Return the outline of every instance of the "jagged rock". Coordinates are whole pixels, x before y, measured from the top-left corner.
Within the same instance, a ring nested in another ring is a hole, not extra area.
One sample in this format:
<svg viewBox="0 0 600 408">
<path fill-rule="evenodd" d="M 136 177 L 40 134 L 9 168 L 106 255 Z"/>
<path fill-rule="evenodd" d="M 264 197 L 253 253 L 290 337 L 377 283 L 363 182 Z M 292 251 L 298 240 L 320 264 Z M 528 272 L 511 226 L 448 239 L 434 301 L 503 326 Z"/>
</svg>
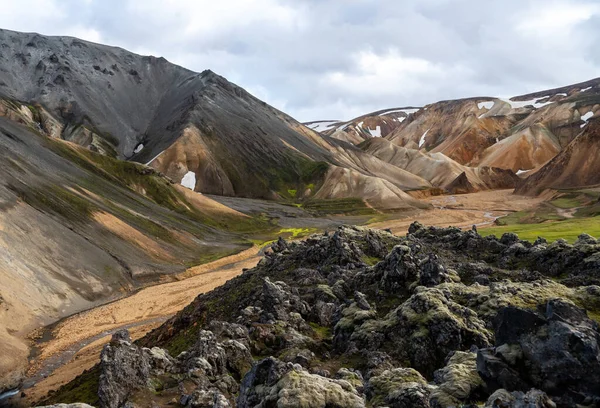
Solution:
<svg viewBox="0 0 600 408">
<path fill-rule="evenodd" d="M 412 366 L 427 375 L 432 375 L 434 371 L 442 366 L 448 353 L 458 350 L 468 350 L 472 346 L 485 347 L 489 345 L 492 337 L 490 332 L 486 328 L 484 323 L 473 310 L 462 306 L 452 300 L 449 294 L 436 288 L 418 288 L 417 292 L 399 307 L 388 314 L 385 324 L 387 336 L 403 358 L 411 361 Z"/>
<path fill-rule="evenodd" d="M 360 292 L 356 291 L 354 295 L 354 300 L 359 308 L 363 310 L 369 310 L 372 308 L 367 300 L 365 295 Z"/>
<path fill-rule="evenodd" d="M 439 386 L 431 392 L 430 403 L 433 408 L 441 408 L 453 406 L 461 406 L 466 402 L 479 400 L 483 393 L 484 383 L 477 371 L 476 359 L 477 357 L 476 353 L 456 351 L 449 359 L 446 366 L 434 373 L 435 384 Z"/>
<path fill-rule="evenodd" d="M 290 313 L 295 312 L 301 315 L 308 315 L 310 308 L 306 302 L 302 301 L 299 297 L 291 293 L 288 285 L 284 282 L 271 282 L 267 276 L 264 280 L 259 305 L 263 310 L 266 322 L 276 320 L 288 321 L 290 318 Z"/>
<path fill-rule="evenodd" d="M 413 369 L 409 368 L 395 368 L 397 369 L 387 370 L 379 375 L 371 377 L 368 382 L 366 389 L 366 393 L 370 402 L 373 407 L 408 408 L 410 407 L 421 408 L 430 408 L 429 396 L 432 389 L 420 373 Z"/>
<path fill-rule="evenodd" d="M 153 374 L 162 374 L 169 371 L 173 370 L 177 363 L 175 359 L 169 355 L 167 351 L 158 347 L 154 347 L 151 349 L 144 348 L 143 350 L 146 355 L 151 367 Z"/>
<path fill-rule="evenodd" d="M 440 260 L 438 256 L 430 254 L 427 260 L 420 265 L 419 284 L 421 285 L 430 287 L 438 285 L 445 282 L 451 282 L 456 280 L 460 280 L 454 272 L 454 279 L 453 279 Z"/>
<path fill-rule="evenodd" d="M 197 390 L 188 398 L 186 402 L 186 406 L 192 408 L 230 408 L 231 406 L 229 402 L 225 396 L 219 391 L 214 389 L 209 390 Z"/>
<path fill-rule="evenodd" d="M 485 404 L 485 408 L 556 408 L 556 404 L 544 393 L 538 390 L 532 389 L 525 394 L 519 391 L 513 392 L 511 393 L 503 389 L 499 389 L 490 396 Z"/>
<path fill-rule="evenodd" d="M 335 378 L 340 380 L 344 380 L 348 382 L 361 394 L 364 390 L 364 380 L 362 375 L 360 371 L 347 369 L 348 368 L 342 368 L 336 373 Z"/>
<path fill-rule="evenodd" d="M 227 340 L 222 343 L 217 342 L 216 336 L 211 331 L 201 330 L 198 335 L 198 339 L 185 356 L 184 359 L 184 367 L 189 371 L 203 370 L 206 375 L 215 376 L 231 373 L 238 378 L 241 378 L 251 366 L 253 360 L 249 350 L 244 344 L 236 340 Z"/>
<path fill-rule="evenodd" d="M 347 381 L 330 379 L 306 372 L 300 366 L 289 363 L 285 364 L 273 358 L 268 358 L 255 364 L 252 369 L 245 377 L 242 383 L 237 403 L 237 408 L 246 408 L 275 406 L 283 408 L 292 408 L 299 407 L 313 408 L 323 407 L 340 408 L 365 407 L 364 402 L 352 385 Z"/>
<path fill-rule="evenodd" d="M 600 372 L 600 335 L 598 324 L 587 317 L 585 311 L 562 299 L 554 299 L 547 302 L 543 315 L 527 310 L 509 307 L 500 310 L 494 324 L 496 335 L 496 348 L 479 351 L 478 370 L 483 379 L 492 387 L 501 386 L 509 390 L 521 390 L 528 385 L 543 390 L 563 404 L 574 404 L 589 401 L 599 402 L 600 376 L 589 374 Z"/>
<path fill-rule="evenodd" d="M 594 245 L 598 244 L 598 242 L 595 238 L 590 235 L 586 233 L 582 233 L 584 234 L 579 235 L 577 240 L 574 245 L 576 246 L 583 245 Z"/>
<path fill-rule="evenodd" d="M 298 364 L 305 368 L 309 368 L 310 364 L 315 358 L 315 354 L 311 351 L 307 349 L 286 349 L 279 358 L 284 362 L 289 362 L 294 364 Z"/>
<path fill-rule="evenodd" d="M 381 262 L 376 267 L 376 272 L 382 276 L 380 286 L 387 291 L 392 292 L 402 289 L 406 289 L 414 282 L 418 279 L 418 268 L 416 260 L 412 255 L 412 251 L 410 247 L 405 245 L 398 245 L 393 248 L 389 255 Z"/>
<path fill-rule="evenodd" d="M 133 391 L 148 386 L 148 382 L 150 375 L 150 363 L 148 357 L 141 348 L 132 344 L 128 330 L 121 330 L 114 334 L 110 342 L 104 346 L 100 359 L 100 373 L 98 394 L 101 407 L 106 408 L 118 408 L 125 404 Z"/>
</svg>

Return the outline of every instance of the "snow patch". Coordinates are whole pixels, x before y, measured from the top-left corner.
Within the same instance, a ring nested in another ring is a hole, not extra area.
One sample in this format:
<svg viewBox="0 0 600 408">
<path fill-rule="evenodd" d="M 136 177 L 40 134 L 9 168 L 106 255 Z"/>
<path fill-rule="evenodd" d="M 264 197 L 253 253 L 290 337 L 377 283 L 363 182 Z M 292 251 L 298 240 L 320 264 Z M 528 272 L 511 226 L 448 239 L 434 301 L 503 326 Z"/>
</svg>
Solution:
<svg viewBox="0 0 600 408">
<path fill-rule="evenodd" d="M 519 169 L 516 173 L 516 175 L 519 175 L 527 173 L 531 171 L 533 169 L 525 170 Z"/>
<path fill-rule="evenodd" d="M 494 101 L 486 101 L 484 102 L 479 102 L 478 105 L 478 109 L 480 109 L 480 110 L 484 108 L 489 110 L 490 109 L 494 106 Z"/>
<path fill-rule="evenodd" d="M 140 144 L 135 148 L 134 153 L 135 154 L 139 153 L 144 147 L 144 145 L 142 144 Z"/>
<path fill-rule="evenodd" d="M 424 145 L 426 136 L 428 133 L 430 129 L 428 129 L 422 136 L 419 142 L 419 148 L 420 148 Z"/>
<path fill-rule="evenodd" d="M 509 104 L 510 104 L 512 109 L 517 109 L 525 107 L 530 105 L 534 106 L 535 109 L 540 108 L 549 104 L 554 103 L 552 102 L 546 102 L 540 103 L 536 102 L 541 98 L 536 98 L 538 99 L 534 99 L 523 101 L 513 101 L 509 99 L 500 99 L 503 101 Z"/>
<path fill-rule="evenodd" d="M 499 138 L 494 139 L 496 140 L 496 143 L 499 143 Z"/>
<path fill-rule="evenodd" d="M 390 115 L 388 114 L 399 113 L 404 113 L 407 115 L 412 114 L 418 111 L 420 109 L 416 108 L 411 108 L 409 109 L 398 109 L 387 111 L 384 112 L 379 114 L 379 116 Z"/>
<path fill-rule="evenodd" d="M 331 129 L 332 128 L 337 124 L 339 124 L 339 121 L 318 121 L 320 122 L 315 122 L 306 124 L 306 126 L 315 131 L 319 132 L 323 132 Z"/>
<path fill-rule="evenodd" d="M 586 89 L 581 89 L 580 93 L 581 92 L 585 92 L 593 88 L 591 85 L 590 87 L 584 88 Z"/>
<path fill-rule="evenodd" d="M 373 129 L 368 128 L 369 131 L 372 137 L 381 137 L 381 126 L 377 126 L 375 127 L 377 128 Z"/>
<path fill-rule="evenodd" d="M 581 116 L 581 120 L 585 121 L 584 122 L 584 123 L 580 125 L 580 128 L 586 127 L 585 126 L 589 120 L 590 119 L 594 116 L 594 112 L 591 111 Z"/>
<path fill-rule="evenodd" d="M 196 181 L 196 176 L 194 172 L 190 171 L 188 171 L 184 176 L 181 181 L 180 183 L 182 186 L 187 188 L 193 190 L 195 189 Z"/>
</svg>

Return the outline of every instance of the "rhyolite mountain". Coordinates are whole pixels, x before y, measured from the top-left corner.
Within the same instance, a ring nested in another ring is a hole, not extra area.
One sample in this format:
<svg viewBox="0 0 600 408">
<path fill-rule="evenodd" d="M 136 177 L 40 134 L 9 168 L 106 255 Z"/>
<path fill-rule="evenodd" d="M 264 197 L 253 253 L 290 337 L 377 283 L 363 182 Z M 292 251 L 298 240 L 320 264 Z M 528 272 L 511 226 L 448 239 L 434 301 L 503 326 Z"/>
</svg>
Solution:
<svg viewBox="0 0 600 408">
<path fill-rule="evenodd" d="M 188 174 L 194 191 L 232 196 L 267 198 L 363 198 L 366 184 L 375 184 L 366 198 L 372 205 L 387 208 L 423 207 L 420 203 L 404 193 L 404 190 L 431 188 L 429 183 L 363 152 L 353 145 L 320 135 L 211 71 L 196 73 L 170 63 L 162 58 L 140 56 L 121 49 L 92 43 L 68 37 L 54 37 L 0 30 L 0 94 L 6 98 L 41 107 L 53 117 L 52 135 L 81 145 L 104 154 L 148 164 L 179 183 Z M 345 188 L 332 188 L 341 182 Z"/>
<path fill-rule="evenodd" d="M 473 169 L 485 169 L 482 174 L 495 174 L 500 169 L 511 170 L 525 178 L 547 165 L 543 174 L 551 174 L 543 184 L 544 188 L 559 187 L 579 187 L 598 183 L 591 161 L 592 154 L 586 155 L 585 147 L 596 149 L 589 130 L 600 109 L 600 78 L 589 81 L 554 89 L 518 96 L 508 99 L 489 97 L 477 97 L 437 102 L 418 109 L 392 109 L 365 115 L 347 122 L 312 122 L 308 124 L 324 134 L 353 143 L 383 160 L 423 177 L 420 167 L 414 164 L 424 162 L 422 154 L 436 159 L 430 163 L 434 168 L 447 169 L 454 175 L 458 164 Z M 436 184 L 452 191 L 459 185 L 458 191 L 465 191 L 465 186 L 478 184 L 471 171 L 466 171 L 461 178 L 448 182 L 446 173 L 424 174 L 427 180 L 438 179 L 444 181 Z M 400 161 L 397 148 L 387 146 L 382 142 L 374 143 L 378 136 L 402 148 L 404 157 Z M 541 175 L 520 188 L 519 192 L 540 192 L 544 189 L 526 187 L 535 184 Z M 567 175 L 558 176 L 566 160 L 565 155 L 574 156 Z M 494 175 L 494 185 L 503 184 L 504 175 L 498 178 Z M 403 114 L 403 117 L 389 117 L 393 115 Z M 558 177 L 559 182 L 555 182 L 551 177 Z M 430 166 L 426 173 L 432 173 Z M 589 160 L 582 160 L 584 155 Z"/>
</svg>

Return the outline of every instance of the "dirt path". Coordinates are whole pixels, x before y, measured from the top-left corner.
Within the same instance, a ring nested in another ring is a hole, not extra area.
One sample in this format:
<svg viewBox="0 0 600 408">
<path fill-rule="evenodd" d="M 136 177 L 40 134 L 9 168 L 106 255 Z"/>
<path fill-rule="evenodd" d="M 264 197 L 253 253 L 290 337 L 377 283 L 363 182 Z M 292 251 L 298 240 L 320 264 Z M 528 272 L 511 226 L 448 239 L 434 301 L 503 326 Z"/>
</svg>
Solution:
<svg viewBox="0 0 600 408">
<path fill-rule="evenodd" d="M 53 331 L 52 339 L 42 344 L 39 357 L 29 371 L 29 380 L 24 383 L 32 386 L 25 390 L 28 401 L 34 401 L 47 394 L 50 390 L 58 388 L 98 362 L 101 348 L 108 342 L 113 332 L 124 327 L 130 329 L 134 338 L 141 337 L 189 304 L 198 294 L 207 292 L 223 284 L 241 273 L 243 269 L 254 267 L 260 258 L 258 247 L 254 247 L 241 253 L 190 269 L 179 276 L 180 281 L 165 283 L 143 289 L 133 295 L 67 318 L 58 324 Z"/>
<path fill-rule="evenodd" d="M 469 228 L 473 225 L 484 227 L 492 225 L 496 219 L 512 212 L 519 211 L 534 207 L 545 200 L 541 197 L 535 197 L 519 196 L 512 194 L 512 190 L 495 190 L 469 194 L 431 197 L 424 200 L 434 205 L 434 210 L 426 211 L 404 218 L 374 223 L 368 226 L 374 228 L 390 228 L 394 234 L 405 234 L 412 222 L 418 221 L 427 226 L 438 226 L 442 227 L 455 226 L 463 228 Z"/>
</svg>

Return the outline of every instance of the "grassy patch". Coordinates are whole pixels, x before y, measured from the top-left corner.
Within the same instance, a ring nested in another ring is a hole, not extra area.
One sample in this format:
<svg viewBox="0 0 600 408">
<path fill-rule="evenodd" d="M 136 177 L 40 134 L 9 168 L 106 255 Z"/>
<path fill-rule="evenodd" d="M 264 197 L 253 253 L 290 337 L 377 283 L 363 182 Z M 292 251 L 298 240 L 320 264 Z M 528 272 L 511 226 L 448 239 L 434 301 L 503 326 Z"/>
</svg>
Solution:
<svg viewBox="0 0 600 408">
<path fill-rule="evenodd" d="M 492 235 L 500 236 L 506 232 L 513 232 L 519 235 L 519 238 L 526 240 L 533 241 L 539 237 L 543 237 L 552 242 L 562 238 L 571 243 L 575 242 L 577 238 L 580 234 L 585 233 L 595 237 L 600 237 L 600 217 L 591 217 L 587 218 L 581 218 L 567 219 L 562 221 L 546 222 L 542 224 L 515 224 L 504 226 L 486 228 L 480 229 L 480 233 L 485 236 Z"/>
<path fill-rule="evenodd" d="M 553 207 L 545 205 L 533 210 L 522 211 L 510 214 L 508 216 L 500 218 L 496 221 L 496 224 L 501 226 L 525 224 L 538 224 L 550 221 L 560 221 L 565 219 L 565 217 L 559 215 Z"/>
<path fill-rule="evenodd" d="M 375 215 L 376 211 L 366 205 L 363 200 L 356 198 L 347 198 L 343 199 L 317 200 L 309 200 L 301 206 L 306 210 L 316 215 L 322 216 L 333 215 Z"/>
<path fill-rule="evenodd" d="M 381 260 L 380 258 L 371 256 L 363 255 L 361 259 L 364 263 L 370 266 L 373 266 L 380 262 Z"/>
<path fill-rule="evenodd" d="M 99 406 L 99 401 L 98 392 L 100 369 L 99 366 L 96 366 L 91 369 L 86 371 L 77 377 L 72 381 L 59 388 L 56 392 L 51 392 L 45 400 L 39 402 L 43 404 L 43 405 L 48 404 L 67 403 L 65 404 L 76 403 L 86 403 L 92 406 Z"/>
<path fill-rule="evenodd" d="M 54 185 L 50 185 L 37 188 L 23 185 L 9 185 L 8 187 L 19 196 L 19 198 L 32 207 L 40 211 L 61 216 L 72 221 L 87 221 L 96 208 L 91 202 L 61 186 Z"/>
</svg>

